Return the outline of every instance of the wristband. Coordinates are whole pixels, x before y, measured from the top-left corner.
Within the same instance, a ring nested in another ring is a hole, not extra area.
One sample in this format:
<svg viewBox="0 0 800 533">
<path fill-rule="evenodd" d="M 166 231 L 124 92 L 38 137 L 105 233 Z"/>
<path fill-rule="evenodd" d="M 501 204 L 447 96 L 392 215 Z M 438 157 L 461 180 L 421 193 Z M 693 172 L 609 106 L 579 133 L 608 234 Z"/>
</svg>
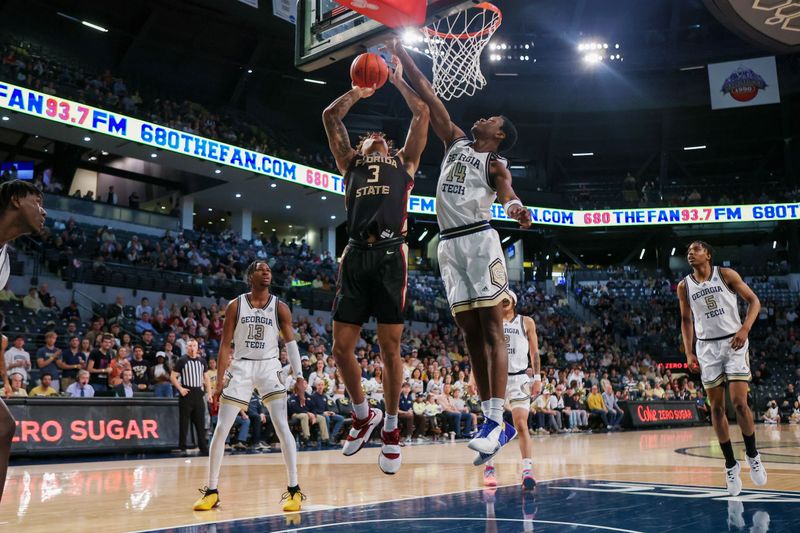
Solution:
<svg viewBox="0 0 800 533">
<path fill-rule="evenodd" d="M 541 376 L 538 374 L 536 374 L 532 376 L 533 382 L 541 382 Z"/>
<path fill-rule="evenodd" d="M 523 204 L 522 203 L 519 199 L 512 199 L 503 205 L 504 210 L 508 215 L 509 208 L 515 205 L 519 205 L 519 206 L 524 208 Z"/>
</svg>

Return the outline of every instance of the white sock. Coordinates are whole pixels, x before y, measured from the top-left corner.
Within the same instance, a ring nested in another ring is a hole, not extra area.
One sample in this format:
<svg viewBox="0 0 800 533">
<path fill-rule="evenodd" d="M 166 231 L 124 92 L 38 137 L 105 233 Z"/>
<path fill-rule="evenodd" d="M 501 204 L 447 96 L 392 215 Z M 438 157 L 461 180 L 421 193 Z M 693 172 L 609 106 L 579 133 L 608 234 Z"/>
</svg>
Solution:
<svg viewBox="0 0 800 533">
<path fill-rule="evenodd" d="M 297 452 L 295 439 L 291 432 L 288 421 L 286 398 L 279 398 L 265 404 L 269 412 L 272 423 L 279 440 L 288 478 L 288 486 L 293 487 L 298 486 L 297 465 Z"/>
<path fill-rule="evenodd" d="M 503 424 L 503 408 L 505 401 L 503 398 L 492 398 L 488 401 L 489 403 L 489 409 L 488 418 L 489 418 L 499 424 Z"/>
<path fill-rule="evenodd" d="M 222 403 L 219 410 L 216 428 L 214 432 L 209 450 L 209 469 L 208 488 L 214 490 L 218 489 L 219 475 L 221 466 L 225 450 L 225 441 L 241 408 L 230 404 Z"/>
<path fill-rule="evenodd" d="M 362 403 L 358 404 L 353 404 L 353 408 L 357 419 L 362 420 L 369 416 L 369 406 L 366 398 Z"/>
<path fill-rule="evenodd" d="M 493 459 L 491 459 L 485 463 L 487 469 L 488 468 L 492 468 L 494 467 L 494 463 Z"/>
<path fill-rule="evenodd" d="M 532 459 L 530 458 L 523 458 L 522 463 L 523 467 L 522 465 L 523 470 L 532 470 Z"/>
<path fill-rule="evenodd" d="M 488 400 L 483 400 L 485 401 L 481 401 L 481 409 L 483 414 L 485 418 L 489 418 L 490 408 L 490 401 Z"/>
<path fill-rule="evenodd" d="M 395 430 L 398 426 L 398 415 L 396 414 L 394 415 L 386 414 L 384 420 L 384 431 L 388 433 Z"/>
</svg>

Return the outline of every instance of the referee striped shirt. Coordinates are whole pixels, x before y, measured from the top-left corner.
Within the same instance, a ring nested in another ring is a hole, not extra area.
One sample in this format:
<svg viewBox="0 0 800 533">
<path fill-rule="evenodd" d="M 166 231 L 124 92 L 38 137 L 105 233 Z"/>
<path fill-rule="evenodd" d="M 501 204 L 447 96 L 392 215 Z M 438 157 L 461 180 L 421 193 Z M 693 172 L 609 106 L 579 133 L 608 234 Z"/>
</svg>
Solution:
<svg viewBox="0 0 800 533">
<path fill-rule="evenodd" d="M 191 358 L 187 356 L 182 356 L 177 362 L 174 369 L 180 376 L 182 386 L 188 388 L 202 388 L 204 384 L 204 374 L 207 369 L 207 364 L 205 360 L 199 357 L 195 358 Z"/>
</svg>

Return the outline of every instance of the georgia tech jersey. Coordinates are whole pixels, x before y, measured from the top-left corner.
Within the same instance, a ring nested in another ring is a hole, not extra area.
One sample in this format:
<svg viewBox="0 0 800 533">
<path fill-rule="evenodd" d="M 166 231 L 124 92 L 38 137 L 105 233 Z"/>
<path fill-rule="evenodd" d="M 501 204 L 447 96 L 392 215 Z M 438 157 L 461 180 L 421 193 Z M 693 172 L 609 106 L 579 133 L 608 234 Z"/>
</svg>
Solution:
<svg viewBox="0 0 800 533">
<path fill-rule="evenodd" d="M 504 333 L 507 346 L 508 358 L 508 373 L 510 374 L 523 371 L 529 367 L 529 359 L 530 348 L 527 335 L 523 323 L 523 316 L 518 314 L 509 322 L 503 321 Z"/>
<path fill-rule="evenodd" d="M 454 140 L 445 153 L 437 186 L 436 199 L 436 209 L 438 222 L 441 231 L 492 219 L 491 208 L 496 199 L 496 192 L 489 174 L 490 160 L 497 160 L 508 165 L 508 160 L 492 152 L 478 152 L 472 149 L 472 141 L 465 137 Z"/>
<path fill-rule="evenodd" d="M 277 312 L 278 303 L 279 299 L 272 294 L 264 307 L 254 308 L 251 304 L 248 294 L 238 296 L 238 310 L 236 318 L 236 324 L 233 337 L 234 347 L 233 359 L 263 360 L 277 358 L 279 357 L 279 326 Z"/>
<path fill-rule="evenodd" d="M 736 292 L 730 289 L 722 278 L 719 267 L 713 267 L 710 280 L 698 283 L 692 275 L 686 276 L 684 282 L 694 321 L 694 326 L 696 337 L 701 340 L 707 340 L 723 338 L 734 334 L 741 328 L 742 324 L 738 308 Z"/>
</svg>

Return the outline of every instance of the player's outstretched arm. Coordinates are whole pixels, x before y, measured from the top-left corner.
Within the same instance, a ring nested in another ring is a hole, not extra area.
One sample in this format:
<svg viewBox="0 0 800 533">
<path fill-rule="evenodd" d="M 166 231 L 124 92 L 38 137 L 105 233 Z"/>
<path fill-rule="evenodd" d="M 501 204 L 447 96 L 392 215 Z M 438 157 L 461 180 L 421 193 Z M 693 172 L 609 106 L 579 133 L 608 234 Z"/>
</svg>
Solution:
<svg viewBox="0 0 800 533">
<path fill-rule="evenodd" d="M 342 175 L 346 173 L 352 160 L 356 153 L 350 143 L 348 132 L 344 124 L 343 119 L 355 103 L 362 98 L 366 98 L 374 94 L 375 90 L 371 88 L 354 87 L 330 104 L 323 112 L 323 122 L 328 139 L 329 146 L 334 157 L 338 168 Z"/>
<path fill-rule="evenodd" d="M 521 226 L 528 229 L 532 224 L 530 212 L 523 204 L 514 191 L 512 185 L 512 178 L 509 170 L 503 162 L 496 160 L 491 160 L 490 165 L 490 174 L 493 178 L 498 200 L 503 206 L 508 217 L 518 221 Z"/>
<path fill-rule="evenodd" d="M 720 274 L 724 282 L 743 299 L 747 302 L 748 306 L 747 313 L 742 327 L 731 340 L 731 346 L 735 349 L 739 349 L 743 347 L 747 339 L 748 334 L 758 317 L 761 307 L 758 297 L 735 270 L 728 268 L 720 268 Z"/>
<path fill-rule="evenodd" d="M 430 82 L 420 70 L 403 46 L 394 38 L 386 44 L 388 50 L 392 52 L 399 60 L 409 79 L 413 88 L 430 109 L 430 121 L 436 135 L 448 146 L 455 140 L 465 136 L 464 132 L 453 123 L 447 110 L 440 98 L 436 95 Z"/>
<path fill-rule="evenodd" d="M 390 81 L 402 95 L 413 115 L 405 143 L 403 147 L 397 154 L 401 157 L 408 173 L 413 178 L 419 165 L 421 156 L 427 142 L 429 122 L 429 108 L 419 96 L 403 79 L 403 68 L 398 59 L 395 70 L 390 75 Z"/>
<path fill-rule="evenodd" d="M 699 368 L 697 358 L 694 352 L 694 333 L 692 313 L 687 297 L 686 290 L 686 281 L 682 280 L 677 287 L 681 317 L 681 331 L 684 347 L 684 352 L 686 356 L 690 372 L 697 372 Z"/>
</svg>

